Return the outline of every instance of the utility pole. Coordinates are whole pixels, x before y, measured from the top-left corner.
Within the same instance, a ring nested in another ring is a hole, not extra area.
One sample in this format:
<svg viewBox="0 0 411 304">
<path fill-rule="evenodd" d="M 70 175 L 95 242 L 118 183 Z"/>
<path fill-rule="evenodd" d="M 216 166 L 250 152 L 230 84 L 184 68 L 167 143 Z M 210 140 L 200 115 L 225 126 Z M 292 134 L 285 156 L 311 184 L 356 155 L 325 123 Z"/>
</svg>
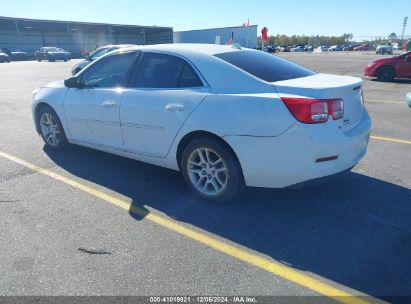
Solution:
<svg viewBox="0 0 411 304">
<path fill-rule="evenodd" d="M 404 17 L 403 26 L 401 38 L 401 40 L 402 44 L 404 42 L 405 34 L 405 30 L 407 25 L 408 17 Z"/>
</svg>

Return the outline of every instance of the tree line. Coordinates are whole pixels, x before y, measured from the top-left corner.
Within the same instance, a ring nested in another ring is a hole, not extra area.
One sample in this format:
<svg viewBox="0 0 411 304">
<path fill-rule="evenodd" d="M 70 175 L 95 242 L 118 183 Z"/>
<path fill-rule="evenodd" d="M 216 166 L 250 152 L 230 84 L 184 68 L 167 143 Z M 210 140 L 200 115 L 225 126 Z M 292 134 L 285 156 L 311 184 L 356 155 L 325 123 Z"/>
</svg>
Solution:
<svg viewBox="0 0 411 304">
<path fill-rule="evenodd" d="M 328 45 L 347 44 L 352 39 L 353 35 L 351 34 L 344 34 L 340 36 L 314 36 L 298 35 L 294 35 L 290 36 L 277 34 L 276 36 L 269 36 L 269 42 L 268 40 L 269 45 Z"/>
<path fill-rule="evenodd" d="M 322 45 L 341 45 L 353 43 L 366 43 L 377 44 L 390 41 L 391 42 L 398 42 L 399 39 L 395 33 L 391 33 L 388 37 L 369 37 L 372 39 L 363 39 L 360 41 L 353 41 L 353 34 L 349 33 L 345 33 L 340 36 L 318 36 L 294 35 L 290 36 L 277 34 L 276 36 L 269 36 L 268 45 L 311 45 L 315 46 Z M 260 44 L 260 38 L 259 41 Z"/>
</svg>

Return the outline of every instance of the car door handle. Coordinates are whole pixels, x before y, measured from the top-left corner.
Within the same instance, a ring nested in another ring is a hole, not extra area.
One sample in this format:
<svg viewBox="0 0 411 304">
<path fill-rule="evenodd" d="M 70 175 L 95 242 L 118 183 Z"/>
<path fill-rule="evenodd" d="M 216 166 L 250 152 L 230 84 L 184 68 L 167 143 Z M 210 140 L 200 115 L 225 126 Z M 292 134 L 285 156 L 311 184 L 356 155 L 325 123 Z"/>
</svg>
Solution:
<svg viewBox="0 0 411 304">
<path fill-rule="evenodd" d="M 169 111 L 183 111 L 185 107 L 183 106 L 185 105 L 177 104 L 169 104 L 167 105 L 166 105 L 165 109 Z"/>
<path fill-rule="evenodd" d="M 116 103 L 114 101 L 110 100 L 105 100 L 107 101 L 103 101 L 100 105 L 105 107 L 107 108 L 111 108 L 116 106 Z"/>
</svg>

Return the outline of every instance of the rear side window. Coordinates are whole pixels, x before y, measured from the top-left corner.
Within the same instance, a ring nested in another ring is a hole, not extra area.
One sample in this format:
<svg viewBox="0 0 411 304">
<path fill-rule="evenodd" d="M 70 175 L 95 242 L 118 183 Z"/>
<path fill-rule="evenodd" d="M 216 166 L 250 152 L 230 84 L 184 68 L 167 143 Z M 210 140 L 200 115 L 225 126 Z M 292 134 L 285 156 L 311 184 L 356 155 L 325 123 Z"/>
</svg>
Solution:
<svg viewBox="0 0 411 304">
<path fill-rule="evenodd" d="M 265 81 L 269 82 L 273 82 L 298 78 L 310 76 L 316 73 L 299 65 L 274 55 L 259 51 L 235 51 L 213 55 Z"/>
<path fill-rule="evenodd" d="M 145 53 L 139 67 L 137 76 L 136 87 L 141 88 L 171 88 L 194 87 L 204 86 L 197 74 L 189 64 L 182 59 L 172 55 L 155 53 Z"/>
</svg>

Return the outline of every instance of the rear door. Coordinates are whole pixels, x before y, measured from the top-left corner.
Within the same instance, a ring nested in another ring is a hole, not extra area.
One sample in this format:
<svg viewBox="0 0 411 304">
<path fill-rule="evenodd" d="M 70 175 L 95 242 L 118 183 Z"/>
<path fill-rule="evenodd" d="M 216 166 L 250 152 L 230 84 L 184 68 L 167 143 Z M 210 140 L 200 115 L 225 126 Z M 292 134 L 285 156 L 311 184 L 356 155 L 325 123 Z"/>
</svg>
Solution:
<svg viewBox="0 0 411 304">
<path fill-rule="evenodd" d="M 124 92 L 120 111 L 121 125 L 125 149 L 130 152 L 157 157 L 165 157 L 169 150 L 179 130 L 190 114 L 209 93 L 209 88 L 193 66 L 186 60 L 176 55 L 161 53 L 145 52 L 135 74 L 134 84 Z"/>
</svg>

